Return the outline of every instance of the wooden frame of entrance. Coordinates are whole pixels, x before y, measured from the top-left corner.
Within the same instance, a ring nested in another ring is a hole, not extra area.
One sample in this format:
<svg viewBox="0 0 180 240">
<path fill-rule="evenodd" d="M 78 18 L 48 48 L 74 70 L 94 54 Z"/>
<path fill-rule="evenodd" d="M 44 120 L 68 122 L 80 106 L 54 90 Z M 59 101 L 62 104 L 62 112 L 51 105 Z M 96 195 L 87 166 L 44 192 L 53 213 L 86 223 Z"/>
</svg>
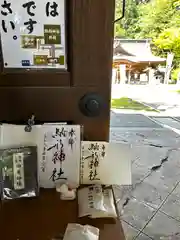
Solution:
<svg viewBox="0 0 180 240">
<path fill-rule="evenodd" d="M 68 71 L 16 72 L 1 73 L 0 78 L 0 97 L 1 107 L 0 118 L 2 122 L 17 123 L 26 123 L 27 119 L 34 113 L 37 123 L 66 121 L 84 125 L 84 135 L 86 140 L 108 140 L 109 134 L 110 103 L 111 89 L 112 59 L 114 22 L 114 13 L 115 5 L 114 1 L 106 0 L 69 0 L 67 4 L 67 34 L 68 56 Z M 77 201 L 60 201 L 59 195 L 54 190 L 40 190 L 40 196 L 36 199 L 17 200 L 3 203 L 0 212 L 1 239 L 10 240 L 49 240 L 61 233 L 63 234 L 68 223 L 76 222 L 94 225 L 101 229 L 100 234 L 100 240 L 124 240 L 121 224 L 119 220 L 104 220 L 78 219 L 78 205 Z M 90 93 L 95 93 L 103 99 L 102 108 L 99 115 L 93 118 L 85 116 L 79 109 L 79 101 L 84 95 Z"/>
</svg>

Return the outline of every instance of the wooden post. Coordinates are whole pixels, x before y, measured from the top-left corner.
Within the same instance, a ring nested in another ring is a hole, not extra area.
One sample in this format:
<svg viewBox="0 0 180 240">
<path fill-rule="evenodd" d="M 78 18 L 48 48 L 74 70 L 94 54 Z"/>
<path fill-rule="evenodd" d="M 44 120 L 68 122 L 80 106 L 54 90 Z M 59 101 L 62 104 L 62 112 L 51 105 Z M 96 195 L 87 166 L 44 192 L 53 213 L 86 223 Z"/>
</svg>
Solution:
<svg viewBox="0 0 180 240">
<path fill-rule="evenodd" d="M 130 84 L 131 80 L 131 65 L 128 72 L 128 84 Z"/>
</svg>

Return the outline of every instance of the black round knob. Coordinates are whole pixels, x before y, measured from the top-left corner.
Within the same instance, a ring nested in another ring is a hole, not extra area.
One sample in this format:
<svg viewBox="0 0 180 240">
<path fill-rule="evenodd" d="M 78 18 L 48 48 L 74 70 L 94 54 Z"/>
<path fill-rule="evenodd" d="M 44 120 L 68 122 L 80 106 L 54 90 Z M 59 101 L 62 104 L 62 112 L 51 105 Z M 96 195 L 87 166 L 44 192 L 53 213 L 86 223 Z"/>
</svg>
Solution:
<svg viewBox="0 0 180 240">
<path fill-rule="evenodd" d="M 87 110 L 93 112 L 94 111 L 98 111 L 99 107 L 99 104 L 97 100 L 93 99 L 91 100 L 89 100 L 86 105 Z"/>
<path fill-rule="evenodd" d="M 95 93 L 89 93 L 87 94 L 80 99 L 79 103 L 79 107 L 82 113 L 86 116 L 90 117 L 94 117 L 99 115 L 102 109 L 103 102 L 102 97 Z"/>
</svg>

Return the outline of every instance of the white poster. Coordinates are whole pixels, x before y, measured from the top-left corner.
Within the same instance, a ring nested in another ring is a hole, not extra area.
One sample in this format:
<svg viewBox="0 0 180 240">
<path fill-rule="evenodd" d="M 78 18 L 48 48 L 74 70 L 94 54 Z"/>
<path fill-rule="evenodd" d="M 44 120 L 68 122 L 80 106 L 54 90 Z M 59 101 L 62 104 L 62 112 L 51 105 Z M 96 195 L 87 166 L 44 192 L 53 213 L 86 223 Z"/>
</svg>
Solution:
<svg viewBox="0 0 180 240">
<path fill-rule="evenodd" d="M 80 180 L 80 184 L 103 184 L 107 185 L 111 184 L 124 185 L 132 185 L 131 178 L 131 157 L 130 153 L 131 149 L 130 145 L 125 143 L 116 143 L 100 142 L 82 141 L 81 159 Z"/>
<path fill-rule="evenodd" d="M 31 69 L 35 68 L 46 69 L 67 69 L 66 62 L 65 35 L 65 0 L 0 0 L 0 15 L 1 29 L 0 27 L 2 49 L 3 55 L 4 68 L 26 68 Z"/>
</svg>

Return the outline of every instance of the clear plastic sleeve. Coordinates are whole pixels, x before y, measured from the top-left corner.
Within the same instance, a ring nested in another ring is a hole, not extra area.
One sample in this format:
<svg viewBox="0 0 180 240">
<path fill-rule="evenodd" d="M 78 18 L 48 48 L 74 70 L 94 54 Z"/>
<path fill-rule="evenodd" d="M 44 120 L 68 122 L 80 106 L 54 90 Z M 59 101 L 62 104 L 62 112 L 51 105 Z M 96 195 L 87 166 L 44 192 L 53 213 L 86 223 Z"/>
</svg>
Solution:
<svg viewBox="0 0 180 240">
<path fill-rule="evenodd" d="M 36 197 L 39 193 L 38 181 L 37 168 L 37 146 L 17 146 L 15 147 L 0 149 L 0 174 L 1 182 L 0 186 L 1 200 L 8 200 L 26 197 Z"/>
</svg>

